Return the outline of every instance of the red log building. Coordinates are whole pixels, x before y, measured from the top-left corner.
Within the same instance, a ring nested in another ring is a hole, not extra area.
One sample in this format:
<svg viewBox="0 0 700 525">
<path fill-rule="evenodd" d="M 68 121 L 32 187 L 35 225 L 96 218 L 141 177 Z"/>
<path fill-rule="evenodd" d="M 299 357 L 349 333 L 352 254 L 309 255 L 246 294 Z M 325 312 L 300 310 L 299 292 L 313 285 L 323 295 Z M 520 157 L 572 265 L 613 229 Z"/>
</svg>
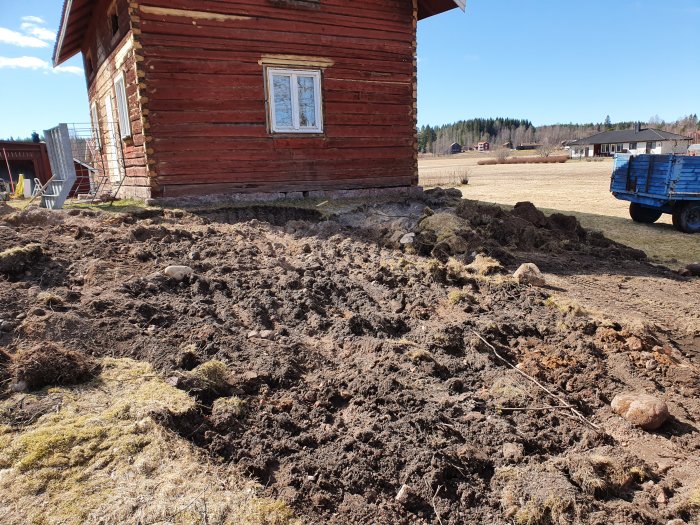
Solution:
<svg viewBox="0 0 700 525">
<path fill-rule="evenodd" d="M 238 192 L 285 192 L 416 186 L 417 182 L 416 103 L 416 29 L 418 20 L 464 5 L 464 0 L 247 0 L 66 0 L 54 56 L 55 66 L 82 51 L 86 71 L 93 126 L 99 130 L 96 136 L 114 184 L 124 177 L 121 195 L 143 198 L 155 198 Z"/>
</svg>

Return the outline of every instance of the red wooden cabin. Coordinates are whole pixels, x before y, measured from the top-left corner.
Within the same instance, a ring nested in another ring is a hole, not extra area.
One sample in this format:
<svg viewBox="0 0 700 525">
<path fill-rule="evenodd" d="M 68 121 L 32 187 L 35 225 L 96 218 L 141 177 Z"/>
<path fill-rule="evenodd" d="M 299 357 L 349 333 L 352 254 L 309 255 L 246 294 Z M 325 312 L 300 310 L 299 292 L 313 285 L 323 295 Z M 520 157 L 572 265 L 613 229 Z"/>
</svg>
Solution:
<svg viewBox="0 0 700 525">
<path fill-rule="evenodd" d="M 125 175 L 121 195 L 145 198 L 175 197 L 232 192 L 285 192 L 416 186 L 417 182 L 416 101 L 416 29 L 418 20 L 464 5 L 464 0 L 239 0 L 66 0 L 54 56 L 55 66 L 81 51 L 84 58 L 93 124 L 99 131 L 97 138 L 115 182 Z"/>
</svg>

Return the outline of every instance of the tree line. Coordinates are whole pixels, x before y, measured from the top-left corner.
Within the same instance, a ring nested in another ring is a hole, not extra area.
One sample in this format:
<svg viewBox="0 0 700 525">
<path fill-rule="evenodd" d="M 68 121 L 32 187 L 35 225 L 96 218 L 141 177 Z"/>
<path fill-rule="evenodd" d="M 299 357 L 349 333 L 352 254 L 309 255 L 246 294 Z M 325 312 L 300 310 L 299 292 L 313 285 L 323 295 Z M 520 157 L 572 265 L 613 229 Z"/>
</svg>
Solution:
<svg viewBox="0 0 700 525">
<path fill-rule="evenodd" d="M 436 126 L 424 125 L 417 130 L 419 152 L 424 153 L 446 154 L 453 143 L 457 143 L 466 148 L 474 146 L 481 141 L 488 141 L 494 149 L 510 144 L 514 147 L 524 144 L 539 144 L 545 146 L 557 146 L 566 141 L 577 140 L 603 131 L 633 129 L 638 123 L 633 121 L 612 122 L 608 115 L 601 123 L 558 124 L 535 127 L 528 119 L 497 118 L 461 120 L 454 123 Z M 666 122 L 655 115 L 646 121 L 640 123 L 642 127 L 654 128 L 682 135 L 689 136 L 700 130 L 700 123 L 697 114 L 690 114 L 672 122 Z"/>
</svg>

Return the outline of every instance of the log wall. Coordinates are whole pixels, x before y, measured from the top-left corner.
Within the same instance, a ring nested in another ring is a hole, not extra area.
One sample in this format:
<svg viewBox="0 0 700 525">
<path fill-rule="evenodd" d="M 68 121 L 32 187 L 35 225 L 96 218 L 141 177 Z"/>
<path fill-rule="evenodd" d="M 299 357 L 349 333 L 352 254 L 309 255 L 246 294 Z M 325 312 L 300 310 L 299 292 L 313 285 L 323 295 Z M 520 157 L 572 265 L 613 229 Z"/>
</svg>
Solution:
<svg viewBox="0 0 700 525">
<path fill-rule="evenodd" d="M 117 115 L 114 82 L 120 74 L 124 73 L 132 136 L 124 140 L 117 136 L 115 142 L 126 178 L 119 193 L 121 197 L 149 198 L 151 194 L 151 180 L 148 172 L 146 150 L 146 138 L 140 98 L 139 75 L 137 67 L 139 45 L 132 34 L 130 9 L 127 0 L 99 0 L 94 8 L 92 18 L 86 34 L 82 51 L 85 61 L 90 105 L 96 103 L 102 146 L 102 159 L 96 169 L 103 170 L 109 166 L 108 151 L 108 120 L 114 121 L 116 129 Z M 119 31 L 113 36 L 109 14 L 113 5 L 119 18 Z M 109 94 L 113 97 L 113 114 L 108 116 L 104 98 Z M 91 58 L 93 62 L 93 71 L 91 75 L 88 64 Z"/>
<path fill-rule="evenodd" d="M 415 41 L 418 3 L 414 0 L 365 0 L 356 3 L 345 0 L 148 0 L 131 4 L 132 25 L 142 61 L 136 65 L 141 74 L 139 99 L 144 110 L 153 196 L 171 197 L 232 191 L 299 191 L 416 185 L 417 177 L 415 130 Z M 267 64 L 322 68 L 323 135 L 272 134 L 268 129 L 264 69 Z"/>
</svg>

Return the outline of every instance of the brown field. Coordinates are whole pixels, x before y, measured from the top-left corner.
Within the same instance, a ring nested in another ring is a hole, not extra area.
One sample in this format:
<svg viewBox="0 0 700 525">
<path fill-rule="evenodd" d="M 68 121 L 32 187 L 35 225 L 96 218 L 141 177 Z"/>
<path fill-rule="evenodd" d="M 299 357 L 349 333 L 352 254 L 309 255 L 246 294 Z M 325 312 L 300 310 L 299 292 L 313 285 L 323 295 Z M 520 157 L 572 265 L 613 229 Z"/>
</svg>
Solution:
<svg viewBox="0 0 700 525">
<path fill-rule="evenodd" d="M 454 174 L 468 175 L 469 185 L 459 186 L 466 198 L 509 206 L 521 201 L 530 201 L 547 213 L 564 212 L 576 215 L 584 227 L 600 230 L 614 240 L 645 251 L 652 260 L 673 266 L 697 261 L 700 257 L 700 235 L 692 236 L 678 232 L 672 227 L 670 215 L 663 215 L 655 225 L 643 225 L 632 222 L 628 213 L 628 203 L 616 199 L 609 193 L 609 183 L 612 167 L 612 159 L 593 162 L 573 160 L 563 164 L 493 165 L 479 166 L 477 162 L 486 158 L 484 154 L 467 153 L 449 157 L 423 157 L 419 159 L 420 182 L 424 185 L 453 184 Z"/>
</svg>

